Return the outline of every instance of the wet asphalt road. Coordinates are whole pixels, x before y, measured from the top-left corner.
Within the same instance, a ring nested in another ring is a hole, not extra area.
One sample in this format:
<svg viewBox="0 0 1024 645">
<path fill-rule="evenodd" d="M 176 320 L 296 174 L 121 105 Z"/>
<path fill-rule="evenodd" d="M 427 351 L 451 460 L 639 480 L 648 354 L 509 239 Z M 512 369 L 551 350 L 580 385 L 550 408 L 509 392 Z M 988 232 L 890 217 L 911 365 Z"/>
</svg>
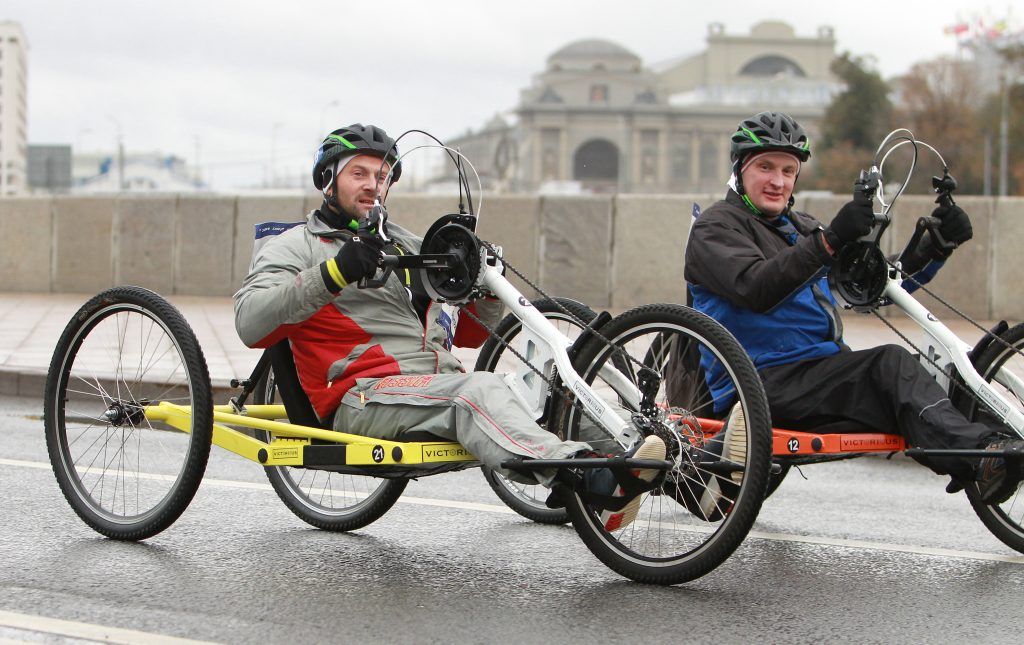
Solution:
<svg viewBox="0 0 1024 645">
<path fill-rule="evenodd" d="M 279 502 L 257 466 L 214 448 L 207 475 L 193 504 L 173 527 L 144 543 L 119 543 L 99 537 L 77 518 L 63 499 L 47 462 L 38 400 L 0 397 L 4 450 L 0 458 L 0 639 L 54 642 L 55 637 L 17 625 L 4 617 L 37 617 L 40 631 L 54 619 L 131 630 L 129 640 L 148 640 L 155 634 L 218 642 L 522 643 L 601 642 L 957 642 L 1018 642 L 1024 597 L 1024 557 L 1002 545 L 981 526 L 964 498 L 943 493 L 944 481 L 918 466 L 901 460 L 864 459 L 804 468 L 808 481 L 794 471 L 766 504 L 751 536 L 725 564 L 700 580 L 669 589 L 633 584 L 604 567 L 587 551 L 570 527 L 537 526 L 505 510 L 475 470 L 412 482 L 400 503 L 378 522 L 353 534 L 332 534 L 307 527 Z"/>
</svg>

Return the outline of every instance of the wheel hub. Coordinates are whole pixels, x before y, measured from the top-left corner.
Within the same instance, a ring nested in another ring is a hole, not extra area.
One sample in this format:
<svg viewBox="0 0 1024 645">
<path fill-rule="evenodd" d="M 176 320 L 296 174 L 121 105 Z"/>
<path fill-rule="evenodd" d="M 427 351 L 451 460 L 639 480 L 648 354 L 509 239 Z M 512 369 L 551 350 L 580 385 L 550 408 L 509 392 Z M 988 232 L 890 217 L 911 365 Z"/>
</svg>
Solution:
<svg viewBox="0 0 1024 645">
<path fill-rule="evenodd" d="M 119 427 L 125 424 L 126 422 L 133 426 L 137 426 L 141 421 L 144 416 L 144 409 L 138 405 L 116 401 L 115 400 L 102 415 L 112 426 Z"/>
</svg>

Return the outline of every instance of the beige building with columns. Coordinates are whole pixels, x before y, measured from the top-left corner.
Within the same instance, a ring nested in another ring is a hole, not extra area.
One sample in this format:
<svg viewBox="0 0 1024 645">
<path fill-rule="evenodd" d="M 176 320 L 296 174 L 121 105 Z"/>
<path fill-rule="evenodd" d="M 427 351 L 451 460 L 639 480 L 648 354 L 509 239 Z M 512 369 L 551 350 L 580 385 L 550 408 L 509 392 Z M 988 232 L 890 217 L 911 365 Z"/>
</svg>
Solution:
<svg viewBox="0 0 1024 645">
<path fill-rule="evenodd" d="M 568 192 L 617 193 L 718 192 L 729 175 L 728 137 L 741 119 L 764 108 L 789 112 L 809 130 L 813 142 L 824 110 L 840 86 L 828 69 L 836 53 L 832 28 L 823 26 L 812 36 L 799 36 L 784 22 L 768 21 L 755 24 L 747 35 L 728 34 L 719 22 L 709 25 L 704 51 L 647 67 L 639 57 L 618 44 L 600 38 L 569 43 L 549 56 L 545 67 L 521 93 L 519 104 L 505 117 L 497 116 L 479 129 L 447 142 L 458 147 L 474 163 L 489 192 Z M 451 170 L 446 168 L 442 180 L 452 180 Z"/>
</svg>

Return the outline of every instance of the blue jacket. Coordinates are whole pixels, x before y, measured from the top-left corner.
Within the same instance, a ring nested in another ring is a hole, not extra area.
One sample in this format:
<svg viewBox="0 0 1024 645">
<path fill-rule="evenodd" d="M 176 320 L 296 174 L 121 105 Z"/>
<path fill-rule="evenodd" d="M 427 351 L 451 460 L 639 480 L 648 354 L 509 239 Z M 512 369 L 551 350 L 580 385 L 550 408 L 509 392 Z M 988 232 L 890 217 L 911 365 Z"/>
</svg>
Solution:
<svg viewBox="0 0 1024 645">
<path fill-rule="evenodd" d="M 684 275 L 693 298 L 693 306 L 725 326 L 740 342 L 758 369 L 829 356 L 849 349 L 843 341 L 841 320 L 836 302 L 829 289 L 827 274 L 834 258 L 825 250 L 822 237 L 823 227 L 816 219 L 804 213 L 790 212 L 785 217 L 792 226 L 780 226 L 781 220 L 753 214 L 735 192 L 730 190 L 725 199 L 714 204 L 696 219 L 692 227 L 686 251 Z M 701 363 L 718 413 L 725 412 L 732 402 L 731 382 L 719 361 L 706 352 L 702 352 Z M 926 235 L 920 246 L 902 259 L 904 269 L 913 274 L 918 285 L 928 282 L 943 264 L 930 259 L 930 243 Z M 908 291 L 916 290 L 917 284 L 906 286 Z"/>
<path fill-rule="evenodd" d="M 820 222 L 798 211 L 787 214 L 792 226 L 789 232 L 777 226 L 779 220 L 753 214 L 731 189 L 726 198 L 710 207 L 696 219 L 691 229 L 685 260 L 685 279 L 690 285 L 694 307 L 715 319 L 733 334 L 751 357 L 757 369 L 833 355 L 847 348 L 842 340 L 842 327 L 837 305 L 827 285 L 827 272 L 833 258 L 826 252 L 822 239 Z M 704 352 L 702 363 L 718 414 L 726 410 L 732 401 L 731 383 L 720 362 Z"/>
</svg>

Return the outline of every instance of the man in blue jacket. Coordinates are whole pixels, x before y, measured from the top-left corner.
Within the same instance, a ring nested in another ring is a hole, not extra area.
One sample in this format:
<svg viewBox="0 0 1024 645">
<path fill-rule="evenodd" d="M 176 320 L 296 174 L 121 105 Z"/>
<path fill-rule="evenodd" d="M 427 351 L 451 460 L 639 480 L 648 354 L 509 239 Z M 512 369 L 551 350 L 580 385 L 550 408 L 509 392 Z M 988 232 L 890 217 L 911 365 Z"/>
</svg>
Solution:
<svg viewBox="0 0 1024 645">
<path fill-rule="evenodd" d="M 890 345 L 855 352 L 843 343 L 841 319 L 826 276 L 839 249 L 871 231 L 873 216 L 870 201 L 860 194 L 842 207 L 827 227 L 807 214 L 793 211 L 793 191 L 802 166 L 810 157 L 809 139 L 801 126 L 785 113 L 762 112 L 740 123 L 731 140 L 733 172 L 726 197 L 703 212 L 693 224 L 685 256 L 685 274 L 696 308 L 718 320 L 734 334 L 754 361 L 764 383 L 775 425 L 805 431 L 836 421 L 855 420 L 878 432 L 899 432 L 913 447 L 949 449 L 986 448 L 1024 451 L 1024 441 L 1008 438 L 993 428 L 966 420 L 916 358 L 900 346 Z M 1006 502 L 1020 486 L 1020 460 L 948 458 L 921 460 L 938 473 L 951 475 L 950 493 L 976 481 L 984 501 L 995 504 Z M 972 238 L 969 216 L 955 204 L 935 209 L 943 237 L 960 245 Z M 921 245 L 902 260 L 906 272 L 932 274 L 949 255 L 933 246 L 926 235 Z M 718 401 L 715 412 L 728 413 L 727 379 L 720 364 L 704 356 L 708 388 Z"/>
</svg>

